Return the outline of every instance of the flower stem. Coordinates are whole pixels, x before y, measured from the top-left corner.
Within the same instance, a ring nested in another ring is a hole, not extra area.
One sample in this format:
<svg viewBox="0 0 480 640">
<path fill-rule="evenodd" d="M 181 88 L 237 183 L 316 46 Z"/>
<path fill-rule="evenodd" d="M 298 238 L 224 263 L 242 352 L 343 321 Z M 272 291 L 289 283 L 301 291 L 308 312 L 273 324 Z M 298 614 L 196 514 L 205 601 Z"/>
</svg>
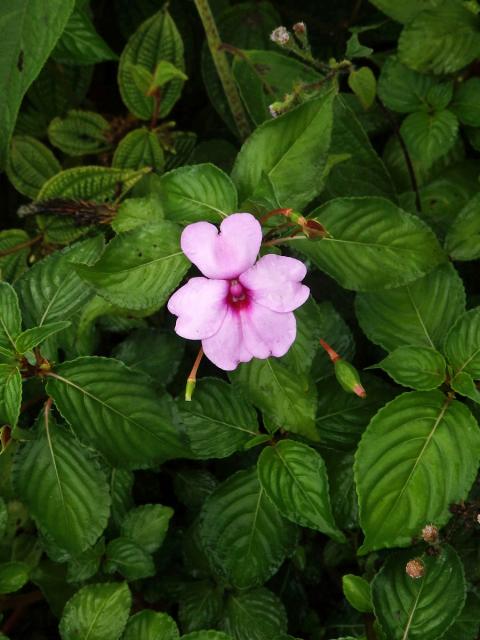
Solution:
<svg viewBox="0 0 480 640">
<path fill-rule="evenodd" d="M 187 379 L 186 387 L 185 392 L 185 401 L 191 401 L 194 390 L 196 385 L 196 381 L 197 373 L 199 366 L 204 354 L 203 347 L 201 347 L 198 353 L 191 371 Z"/>
<path fill-rule="evenodd" d="M 226 97 L 240 137 L 243 141 L 250 133 L 250 125 L 233 77 L 229 63 L 221 41 L 214 17 L 211 11 L 208 0 L 194 0 L 198 12 L 204 27 L 209 48 Z"/>
<path fill-rule="evenodd" d="M 330 359 L 333 363 L 341 358 L 340 357 L 339 355 L 327 342 L 322 339 L 318 340 L 325 351 L 326 351 Z"/>
</svg>

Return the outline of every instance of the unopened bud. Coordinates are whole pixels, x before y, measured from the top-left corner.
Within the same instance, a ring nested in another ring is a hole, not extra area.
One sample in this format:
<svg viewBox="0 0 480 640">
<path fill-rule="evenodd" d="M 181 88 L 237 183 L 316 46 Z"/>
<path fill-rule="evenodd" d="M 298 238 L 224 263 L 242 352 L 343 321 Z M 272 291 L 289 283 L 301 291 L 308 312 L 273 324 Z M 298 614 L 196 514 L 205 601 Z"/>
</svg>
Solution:
<svg viewBox="0 0 480 640">
<path fill-rule="evenodd" d="M 290 39 L 290 35 L 287 29 L 283 26 L 279 26 L 271 32 L 270 37 L 272 41 L 281 46 L 286 45 Z"/>
<path fill-rule="evenodd" d="M 185 400 L 187 401 L 191 401 L 196 385 L 196 379 L 192 379 L 190 377 L 187 381 L 185 391 Z"/>
<path fill-rule="evenodd" d="M 477 513 L 476 520 L 479 525 L 480 523 L 480 512 L 478 515 Z"/>
<path fill-rule="evenodd" d="M 345 391 L 352 392 L 362 398 L 366 398 L 366 392 L 361 383 L 358 372 L 353 365 L 339 357 L 334 363 L 335 377 L 336 375 L 337 380 Z"/>
<path fill-rule="evenodd" d="M 268 107 L 270 115 L 274 118 L 278 117 L 282 112 L 283 103 L 277 101 L 269 105 L 269 107 Z"/>
<path fill-rule="evenodd" d="M 435 544 L 438 540 L 439 536 L 439 532 L 437 527 L 432 524 L 428 524 L 423 528 L 422 533 L 422 539 L 426 542 L 430 544 Z"/>
<path fill-rule="evenodd" d="M 305 34 L 306 32 L 306 26 L 304 22 L 297 22 L 292 27 L 294 32 L 297 36 L 301 36 Z"/>
<path fill-rule="evenodd" d="M 410 560 L 407 564 L 405 569 L 408 576 L 413 579 L 419 579 L 423 577 L 425 573 L 425 566 L 422 560 L 418 558 Z"/>
</svg>

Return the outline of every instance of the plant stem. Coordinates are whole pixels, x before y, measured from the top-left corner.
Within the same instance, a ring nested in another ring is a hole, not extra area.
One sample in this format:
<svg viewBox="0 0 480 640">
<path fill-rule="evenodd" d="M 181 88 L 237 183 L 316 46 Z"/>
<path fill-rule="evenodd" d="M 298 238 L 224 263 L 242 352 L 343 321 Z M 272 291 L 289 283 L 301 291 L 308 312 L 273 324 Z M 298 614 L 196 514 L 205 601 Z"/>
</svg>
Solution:
<svg viewBox="0 0 480 640">
<path fill-rule="evenodd" d="M 385 114 L 393 128 L 394 133 L 398 140 L 404 156 L 413 190 L 415 193 L 415 198 L 417 210 L 421 212 L 422 210 L 420 194 L 415 172 L 411 158 L 408 150 L 397 123 L 381 100 L 377 96 L 377 101 L 383 113 Z"/>
<path fill-rule="evenodd" d="M 0 252 L 0 258 L 10 255 L 35 244 L 41 240 L 43 236 L 40 234 L 32 238 L 27 241 L 18 244 L 1 251 Z"/>
<path fill-rule="evenodd" d="M 367 640 L 377 640 L 377 636 L 373 625 L 374 623 L 374 616 L 368 613 L 364 613 L 364 623 L 366 635 Z"/>
<path fill-rule="evenodd" d="M 215 21 L 214 17 L 211 11 L 208 0 L 194 0 L 198 12 L 204 27 L 210 52 L 228 102 L 231 112 L 236 124 L 240 138 L 243 140 L 250 134 L 250 125 L 233 77 L 229 63 L 225 52 L 222 48 L 222 44 Z"/>
</svg>

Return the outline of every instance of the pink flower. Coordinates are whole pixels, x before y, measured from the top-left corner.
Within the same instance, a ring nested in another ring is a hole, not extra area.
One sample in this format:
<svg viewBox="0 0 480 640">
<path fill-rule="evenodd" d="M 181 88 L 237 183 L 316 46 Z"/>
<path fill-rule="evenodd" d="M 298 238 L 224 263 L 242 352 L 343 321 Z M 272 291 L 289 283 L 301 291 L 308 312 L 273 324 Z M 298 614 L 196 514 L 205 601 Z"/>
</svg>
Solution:
<svg viewBox="0 0 480 640">
<path fill-rule="evenodd" d="M 219 231 L 213 224 L 202 222 L 190 224 L 184 230 L 181 237 L 181 249 L 206 277 L 194 277 L 172 295 L 168 303 L 168 310 L 178 317 L 175 328 L 176 333 L 184 338 L 201 340 L 205 355 L 222 370 L 234 370 L 240 362 L 248 362 L 254 357 L 264 359 L 270 356 L 282 357 L 294 342 L 296 335 L 296 320 L 292 311 L 302 305 L 309 297 L 309 289 L 301 283 L 306 274 L 306 266 L 301 262 L 293 258 L 270 254 L 256 260 L 262 240 L 261 225 L 250 213 L 234 213 L 222 221 Z"/>
</svg>

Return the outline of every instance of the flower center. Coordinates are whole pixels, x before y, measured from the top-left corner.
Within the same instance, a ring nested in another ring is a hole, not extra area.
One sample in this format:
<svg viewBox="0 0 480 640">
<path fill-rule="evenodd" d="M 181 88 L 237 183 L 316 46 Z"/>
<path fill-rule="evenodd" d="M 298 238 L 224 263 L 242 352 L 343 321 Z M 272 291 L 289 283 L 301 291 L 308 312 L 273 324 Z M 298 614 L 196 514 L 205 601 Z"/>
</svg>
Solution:
<svg viewBox="0 0 480 640">
<path fill-rule="evenodd" d="M 228 298 L 228 303 L 233 307 L 237 309 L 243 308 L 245 306 L 249 303 L 247 291 L 243 286 L 237 279 L 232 279 L 230 283 Z"/>
</svg>

